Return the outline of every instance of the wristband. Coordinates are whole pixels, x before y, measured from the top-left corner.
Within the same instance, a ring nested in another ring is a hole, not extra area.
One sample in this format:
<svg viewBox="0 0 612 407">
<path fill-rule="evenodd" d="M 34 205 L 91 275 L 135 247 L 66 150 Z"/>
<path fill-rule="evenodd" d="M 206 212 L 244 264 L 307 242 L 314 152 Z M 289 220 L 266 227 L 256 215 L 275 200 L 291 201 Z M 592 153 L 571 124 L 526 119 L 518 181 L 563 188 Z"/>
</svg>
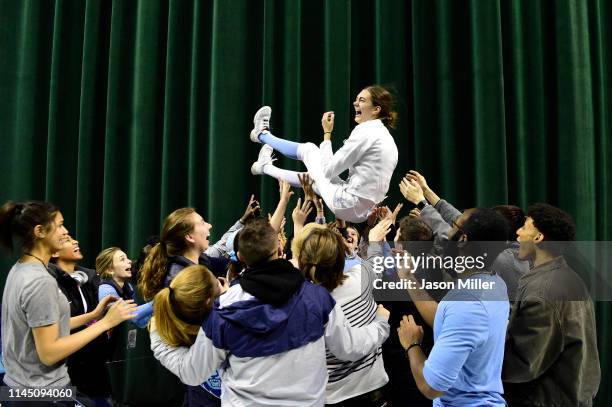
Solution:
<svg viewBox="0 0 612 407">
<path fill-rule="evenodd" d="M 428 201 L 424 199 L 423 199 L 423 200 L 419 202 L 416 206 L 419 210 L 422 210 L 426 205 L 427 207 Z"/>
<path fill-rule="evenodd" d="M 406 347 L 405 353 L 406 357 L 409 357 L 409 352 L 411 348 L 418 346 L 418 347 L 422 347 L 421 343 L 417 342 L 413 342 L 407 349 Z"/>
</svg>

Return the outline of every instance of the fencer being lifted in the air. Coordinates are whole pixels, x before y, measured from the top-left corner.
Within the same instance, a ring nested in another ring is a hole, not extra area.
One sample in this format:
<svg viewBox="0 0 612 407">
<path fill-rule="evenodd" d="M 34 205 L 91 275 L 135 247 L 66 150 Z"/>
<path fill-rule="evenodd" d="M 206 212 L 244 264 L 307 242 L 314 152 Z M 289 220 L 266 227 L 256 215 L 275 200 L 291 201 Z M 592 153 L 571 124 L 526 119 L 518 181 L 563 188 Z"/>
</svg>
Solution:
<svg viewBox="0 0 612 407">
<path fill-rule="evenodd" d="M 356 126 L 342 147 L 334 154 L 332 150 L 331 135 L 334 124 L 334 112 L 323 113 L 322 124 L 325 139 L 318 147 L 312 143 L 297 143 L 275 137 L 269 131 L 271 108 L 267 106 L 260 108 L 254 116 L 254 127 L 250 134 L 251 141 L 264 143 L 257 160 L 251 167 L 253 175 L 266 174 L 280 180 L 284 180 L 297 187 L 301 186 L 297 172 L 282 169 L 273 165 L 272 151 L 276 150 L 287 157 L 303 161 L 310 176 L 314 181 L 314 188 L 337 218 L 356 223 L 365 221 L 373 207 L 385 198 L 393 172 L 398 162 L 398 150 L 393 138 L 387 129 L 394 127 L 397 115 L 393 108 L 393 99 L 390 93 L 383 87 L 375 85 L 364 88 L 357 96 L 354 103 Z M 338 176 L 348 168 L 349 174 L 347 180 L 343 180 Z"/>
</svg>

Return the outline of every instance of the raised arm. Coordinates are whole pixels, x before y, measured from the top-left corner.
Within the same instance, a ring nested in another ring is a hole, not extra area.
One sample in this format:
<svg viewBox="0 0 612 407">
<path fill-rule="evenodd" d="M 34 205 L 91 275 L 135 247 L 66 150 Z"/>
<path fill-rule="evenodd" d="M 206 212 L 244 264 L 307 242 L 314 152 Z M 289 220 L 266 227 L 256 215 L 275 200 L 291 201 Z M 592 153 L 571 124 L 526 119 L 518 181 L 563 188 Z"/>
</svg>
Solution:
<svg viewBox="0 0 612 407">
<path fill-rule="evenodd" d="M 270 219 L 270 224 L 278 233 L 282 228 L 282 223 L 285 216 L 286 209 L 290 198 L 294 193 L 290 190 L 290 185 L 287 181 L 279 180 L 279 200 L 278 204 L 274 213 Z"/>
<path fill-rule="evenodd" d="M 429 186 L 424 176 L 415 170 L 411 170 L 406 174 L 406 178 L 415 182 L 421 187 L 424 197 L 430 204 L 434 206 L 446 223 L 450 225 L 461 215 L 461 212 L 445 200 L 440 198 Z"/>
<path fill-rule="evenodd" d="M 240 219 L 225 232 L 221 238 L 214 244 L 209 247 L 204 253 L 210 257 L 218 258 L 228 254 L 229 252 L 227 245 L 229 237 L 233 235 L 236 231 L 240 230 L 249 219 L 253 217 L 260 207 L 259 202 L 255 200 L 254 195 L 251 195 L 245 211 Z"/>
<path fill-rule="evenodd" d="M 361 159 L 370 147 L 372 141 L 364 131 L 354 130 L 352 134 L 344 141 L 344 145 L 333 154 L 331 140 L 324 140 L 320 145 L 322 157 L 322 165 L 324 174 L 327 178 L 331 179 L 339 175 Z"/>
</svg>

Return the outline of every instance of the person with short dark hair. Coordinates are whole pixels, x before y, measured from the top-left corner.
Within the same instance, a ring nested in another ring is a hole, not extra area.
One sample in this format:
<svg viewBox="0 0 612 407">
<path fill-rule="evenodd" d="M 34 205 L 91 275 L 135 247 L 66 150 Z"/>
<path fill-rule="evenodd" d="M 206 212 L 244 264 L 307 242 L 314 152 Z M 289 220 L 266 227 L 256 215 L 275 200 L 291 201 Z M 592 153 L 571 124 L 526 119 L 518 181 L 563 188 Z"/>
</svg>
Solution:
<svg viewBox="0 0 612 407">
<path fill-rule="evenodd" d="M 434 400 L 433 406 L 455 405 L 460 406 L 505 406 L 501 376 L 505 335 L 509 310 L 506 288 L 503 280 L 490 269 L 492 263 L 502 249 L 508 232 L 508 224 L 502 216 L 488 208 L 476 208 L 462 226 L 451 239 L 461 243 L 457 257 L 480 256 L 486 251 L 482 267 L 474 266 L 458 274 L 457 285 L 448 292 L 437 306 L 434 321 L 434 346 L 427 358 L 422 349 L 423 328 L 416 324 L 412 315 L 404 316 L 398 332 L 418 388 L 428 398 Z M 500 242 L 486 245 L 481 242 Z"/>
<path fill-rule="evenodd" d="M 598 353 L 594 306 L 584 282 L 566 262 L 562 254 L 568 242 L 575 239 L 575 225 L 570 215 L 564 211 L 548 204 L 541 203 L 530 206 L 524 225 L 517 231 L 520 259 L 533 259 L 534 267 L 520 278 L 517 302 L 513 305 L 508 330 L 505 351 L 503 377 L 507 400 L 510 406 L 591 406 L 599 386 L 601 375 Z"/>
<path fill-rule="evenodd" d="M 69 301 L 71 317 L 81 316 L 95 309 L 98 305 L 98 286 L 100 282 L 95 270 L 83 267 L 78 264 L 83 258 L 78 241 L 69 236 L 62 249 L 53 255 L 48 266 L 50 272 L 55 278 L 60 289 Z M 72 384 L 76 386 L 78 391 L 88 396 L 97 407 L 108 407 L 112 405 L 110 400 L 111 394 L 110 376 L 106 367 L 106 357 L 109 347 L 108 335 L 101 335 L 81 349 L 67 358 L 68 373 Z M 75 328 L 70 332 L 74 333 L 84 329 L 87 325 Z"/>
<path fill-rule="evenodd" d="M 344 315 L 326 289 L 305 280 L 303 275 L 286 260 L 278 257 L 277 244 L 277 232 L 265 219 L 256 219 L 243 228 L 238 238 L 239 248 L 237 256 L 248 265 L 237 281 L 213 303 L 213 307 L 191 347 L 172 347 L 163 342 L 156 331 L 151 331 L 151 347 L 156 358 L 186 384 L 197 385 L 223 364 L 232 367 L 222 370 L 222 405 L 272 405 L 311 406 L 324 404 L 327 379 L 325 347 L 341 359 L 354 361 L 374 351 L 388 336 L 387 312 L 383 308 L 370 324 L 359 328 L 349 327 Z"/>
<path fill-rule="evenodd" d="M 400 190 L 407 200 L 417 206 L 420 218 L 430 226 L 434 233 L 434 245 L 439 253 L 443 253 L 443 247 L 450 236 L 454 235 L 475 209 L 470 207 L 461 212 L 433 192 L 422 175 L 415 170 L 411 170 L 400 184 Z M 518 281 L 521 275 L 527 271 L 529 267 L 528 262 L 517 259 L 518 247 L 513 241 L 514 237 L 510 238 L 512 228 L 516 227 L 523 211 L 516 206 L 508 205 L 500 205 L 492 208 L 506 219 L 509 225 L 507 239 L 507 247 L 500 253 L 492 267 L 505 281 L 508 292 L 508 296 L 511 301 L 515 298 Z"/>
</svg>

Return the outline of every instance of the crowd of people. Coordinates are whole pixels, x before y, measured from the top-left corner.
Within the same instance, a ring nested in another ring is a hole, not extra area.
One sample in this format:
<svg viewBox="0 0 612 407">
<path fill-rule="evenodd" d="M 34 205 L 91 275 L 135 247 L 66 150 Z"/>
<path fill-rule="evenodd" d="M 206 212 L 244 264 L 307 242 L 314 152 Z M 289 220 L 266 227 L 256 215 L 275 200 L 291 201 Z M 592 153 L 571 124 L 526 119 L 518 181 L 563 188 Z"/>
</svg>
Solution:
<svg viewBox="0 0 612 407">
<path fill-rule="evenodd" d="M 562 243 L 575 239 L 575 225 L 569 213 L 542 202 L 526 210 L 510 205 L 470 208 L 461 212 L 433 191 L 419 172 L 410 170 L 398 187 L 405 200 L 393 209 L 379 204 L 389 189 L 389 180 L 397 162 L 397 149 L 388 131 L 396 116 L 385 90 L 375 86 L 362 89 L 355 101 L 357 127 L 336 155 L 331 151 L 332 111 L 323 115 L 324 140 L 320 147 L 278 139 L 269 132 L 270 108 L 257 112 L 251 139 L 265 144 L 251 172 L 279 178 L 279 205 L 266 217 L 253 196 L 244 213 L 214 245 L 209 243 L 211 225 L 192 208 L 180 208 L 167 215 L 158 237 L 150 239 L 136 263 L 119 247 L 104 248 L 96 257 L 95 270 L 82 267 L 79 242 L 68 234 L 60 209 L 47 202 L 6 202 L 0 209 L 0 244 L 11 251 L 15 240 L 20 242 L 20 257 L 8 274 L 2 301 L 2 344 L 5 387 L 77 387 L 78 393 L 65 405 L 111 406 L 113 395 L 106 363 L 113 341 L 112 328 L 124 322 L 149 330 L 153 357 L 183 382 L 185 406 L 591 406 L 600 382 L 594 306 L 585 285 L 564 259 Z M 482 262 L 461 268 L 437 266 L 432 269 L 394 261 L 399 256 L 422 257 L 426 263 L 441 264 L 443 259 L 480 258 Z M 309 172 L 302 175 L 274 167 L 270 149 L 304 161 Z M 293 193 L 291 185 L 304 190 L 291 212 L 293 229 L 287 232 L 285 218 Z M 405 288 L 389 290 L 377 289 L 377 281 Z M 135 291 L 139 290 L 146 302 L 135 304 Z M 399 217 L 404 206 L 414 206 L 407 215 Z M 5 405 L 28 406 L 28 402 L 9 402 Z M 326 219 L 325 205 L 331 212 L 335 219 Z M 349 180 L 338 178 L 348 168 Z"/>
</svg>

